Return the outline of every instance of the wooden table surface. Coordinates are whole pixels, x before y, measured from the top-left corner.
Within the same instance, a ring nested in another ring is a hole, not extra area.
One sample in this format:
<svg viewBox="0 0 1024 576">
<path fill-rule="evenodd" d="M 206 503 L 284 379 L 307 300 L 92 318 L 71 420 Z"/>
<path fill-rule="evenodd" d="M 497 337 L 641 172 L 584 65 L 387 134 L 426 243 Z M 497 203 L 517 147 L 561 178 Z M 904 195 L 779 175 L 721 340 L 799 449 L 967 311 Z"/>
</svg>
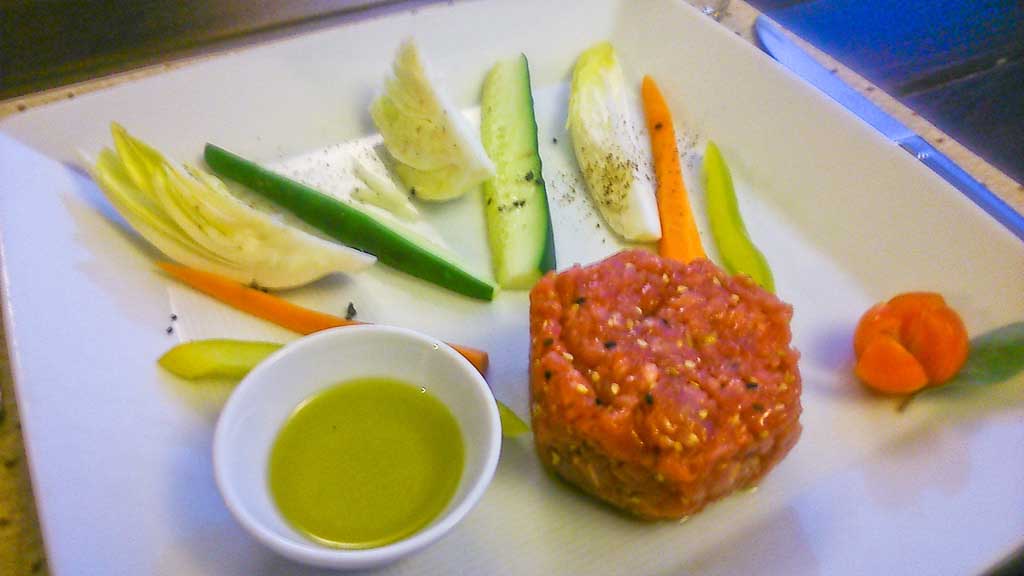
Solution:
<svg viewBox="0 0 1024 576">
<path fill-rule="evenodd" d="M 3 416 L 0 422 L 0 574 L 11 576 L 47 573 L 44 550 L 30 485 L 3 330 L 0 324 L 0 388 L 2 392 Z M 836 69 L 838 75 L 903 122 L 907 124 L 1017 210 L 1024 213 L 1024 187 L 964 147 L 914 112 L 872 84 L 810 45 L 802 43 L 805 48 L 827 66 Z M 197 58 L 209 57 L 192 55 L 187 59 L 156 65 L 126 73 L 0 102 L 0 118 L 43 104 L 134 79 L 160 73 L 167 69 L 185 65 Z M 720 22 L 745 39 L 753 43 L 752 25 L 759 12 L 741 0 L 733 0 Z M 686 0 L 697 6 L 714 3 L 709 0 Z"/>
</svg>

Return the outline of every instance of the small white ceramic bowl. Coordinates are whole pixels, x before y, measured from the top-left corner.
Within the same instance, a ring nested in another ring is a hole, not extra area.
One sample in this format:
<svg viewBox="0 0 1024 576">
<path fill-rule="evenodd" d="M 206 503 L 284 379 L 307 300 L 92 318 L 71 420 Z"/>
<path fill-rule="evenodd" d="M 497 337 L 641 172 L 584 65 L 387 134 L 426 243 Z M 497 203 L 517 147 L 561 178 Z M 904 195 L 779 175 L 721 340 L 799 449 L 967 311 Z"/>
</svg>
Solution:
<svg viewBox="0 0 1024 576">
<path fill-rule="evenodd" d="M 232 394 L 220 416 L 215 432 L 213 456 L 216 481 L 228 508 L 247 531 L 264 544 L 286 557 L 308 564 L 339 569 L 361 569 L 390 563 L 433 543 L 456 525 L 481 497 L 492 478 L 500 454 L 501 428 L 495 401 L 484 379 L 468 361 L 448 346 L 428 336 L 400 328 L 365 325 L 328 330 L 301 339 L 274 353 L 247 375 Z M 295 531 L 278 512 L 268 488 L 267 473 L 270 449 L 285 421 L 303 400 L 340 382 L 363 377 L 388 377 L 426 388 L 450 409 L 462 431 L 466 459 L 458 488 L 445 509 L 431 523 L 411 536 L 384 546 L 367 549 L 335 549 L 313 542 Z"/>
</svg>

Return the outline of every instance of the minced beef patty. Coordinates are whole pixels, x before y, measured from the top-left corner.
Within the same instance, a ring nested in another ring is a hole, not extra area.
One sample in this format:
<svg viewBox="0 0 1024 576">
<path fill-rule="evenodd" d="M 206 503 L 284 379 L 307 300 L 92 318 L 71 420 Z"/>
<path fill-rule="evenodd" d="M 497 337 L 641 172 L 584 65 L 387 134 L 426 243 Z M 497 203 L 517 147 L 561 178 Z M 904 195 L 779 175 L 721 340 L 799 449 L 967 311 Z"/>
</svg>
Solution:
<svg viewBox="0 0 1024 576">
<path fill-rule="evenodd" d="M 800 434 L 801 388 L 797 351 L 790 346 L 792 308 L 745 277 L 731 277 L 706 259 L 684 264 L 641 250 L 625 251 L 591 266 L 546 274 L 531 291 L 531 341 L 530 370 L 532 423 L 536 447 L 542 463 L 566 480 L 603 500 L 645 518 L 682 518 L 700 510 L 709 502 L 742 488 L 752 486 L 794 446 Z"/>
</svg>

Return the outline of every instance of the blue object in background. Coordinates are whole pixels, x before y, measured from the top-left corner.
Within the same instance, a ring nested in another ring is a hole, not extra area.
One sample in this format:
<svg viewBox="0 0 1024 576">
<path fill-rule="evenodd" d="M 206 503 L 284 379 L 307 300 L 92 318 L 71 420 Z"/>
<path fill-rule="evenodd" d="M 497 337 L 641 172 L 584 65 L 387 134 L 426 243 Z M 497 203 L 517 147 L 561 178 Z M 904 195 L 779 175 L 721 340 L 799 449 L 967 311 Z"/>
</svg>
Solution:
<svg viewBox="0 0 1024 576">
<path fill-rule="evenodd" d="M 754 5 L 787 28 L 850 67 L 898 99 L 1019 182 L 1024 182 L 1024 2 L 1011 0 L 749 0 Z"/>
</svg>

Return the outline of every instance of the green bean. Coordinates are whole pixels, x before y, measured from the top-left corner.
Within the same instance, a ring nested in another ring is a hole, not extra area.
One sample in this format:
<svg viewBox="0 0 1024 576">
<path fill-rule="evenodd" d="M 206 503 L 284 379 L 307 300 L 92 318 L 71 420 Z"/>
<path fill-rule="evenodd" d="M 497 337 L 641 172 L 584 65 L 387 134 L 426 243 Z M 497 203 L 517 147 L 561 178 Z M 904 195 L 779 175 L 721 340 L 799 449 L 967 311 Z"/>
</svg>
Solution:
<svg viewBox="0 0 1024 576">
<path fill-rule="evenodd" d="M 207 144 L 204 153 L 205 161 L 216 174 L 243 185 L 293 214 L 301 220 L 339 242 L 375 255 L 381 263 L 419 278 L 473 298 L 491 300 L 495 291 L 492 285 L 474 276 L 443 256 L 382 224 L 367 214 L 310 187 L 273 172 L 212 144 Z"/>
</svg>

